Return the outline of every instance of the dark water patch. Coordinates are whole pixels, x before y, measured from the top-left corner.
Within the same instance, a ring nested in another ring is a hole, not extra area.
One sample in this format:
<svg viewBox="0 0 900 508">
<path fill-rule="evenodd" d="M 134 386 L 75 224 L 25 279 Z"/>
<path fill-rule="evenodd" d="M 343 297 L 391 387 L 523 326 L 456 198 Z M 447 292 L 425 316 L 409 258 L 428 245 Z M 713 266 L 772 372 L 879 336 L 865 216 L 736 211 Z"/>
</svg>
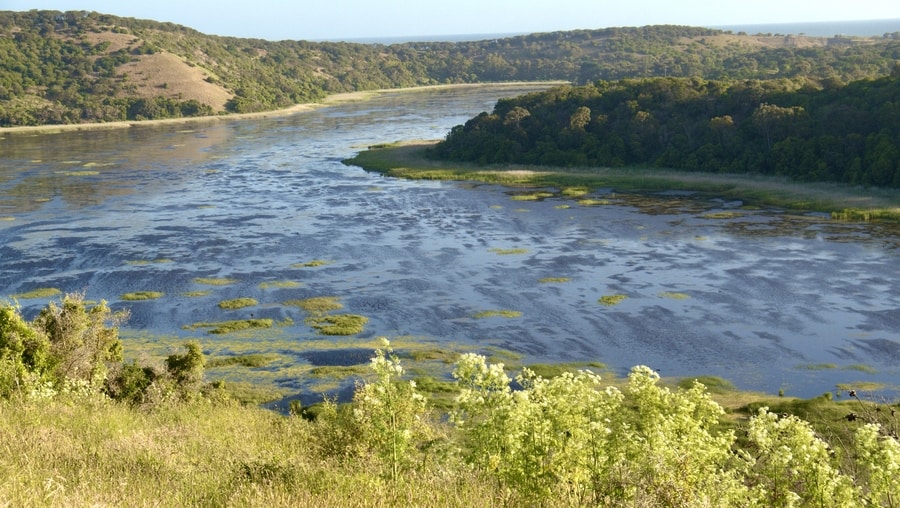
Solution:
<svg viewBox="0 0 900 508">
<path fill-rule="evenodd" d="M 880 363 L 887 363 L 892 364 L 896 367 L 900 362 L 900 342 L 895 340 L 881 339 L 861 339 L 854 342 L 858 347 L 870 355 L 870 357 L 876 360 Z"/>
</svg>

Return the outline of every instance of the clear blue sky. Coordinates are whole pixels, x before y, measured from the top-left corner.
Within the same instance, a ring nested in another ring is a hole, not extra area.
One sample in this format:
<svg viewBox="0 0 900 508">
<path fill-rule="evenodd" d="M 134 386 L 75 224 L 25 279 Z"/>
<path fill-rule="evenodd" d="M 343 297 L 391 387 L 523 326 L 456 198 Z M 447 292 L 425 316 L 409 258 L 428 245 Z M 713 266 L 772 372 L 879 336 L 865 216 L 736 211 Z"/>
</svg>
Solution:
<svg viewBox="0 0 900 508">
<path fill-rule="evenodd" d="M 514 33 L 663 24 L 711 26 L 775 23 L 888 19 L 900 19 L 900 0 L 537 0 L 307 0 L 218 0 L 204 1 L 182 0 L 0 0 L 0 10 L 24 11 L 32 9 L 85 10 L 130 17 L 168 21 L 187 26 L 208 34 L 261 38 L 273 40 L 296 39 L 311 40 L 461 34 Z"/>
</svg>

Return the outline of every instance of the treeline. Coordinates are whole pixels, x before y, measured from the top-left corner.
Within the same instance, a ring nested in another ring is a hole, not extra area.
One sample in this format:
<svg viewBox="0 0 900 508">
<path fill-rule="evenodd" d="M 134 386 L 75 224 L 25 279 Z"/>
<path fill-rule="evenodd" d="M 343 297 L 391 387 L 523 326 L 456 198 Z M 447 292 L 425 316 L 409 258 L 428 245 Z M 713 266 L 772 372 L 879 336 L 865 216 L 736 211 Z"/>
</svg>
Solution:
<svg viewBox="0 0 900 508">
<path fill-rule="evenodd" d="M 329 93 L 435 84 L 510 81 L 563 80 L 579 83 L 635 77 L 671 76 L 713 79 L 758 79 L 787 78 L 805 81 L 816 87 L 833 87 L 854 80 L 888 75 L 900 51 L 900 32 L 873 38 L 818 38 L 777 35 L 738 35 L 710 29 L 675 26 L 658 26 L 546 33 L 492 40 L 459 43 L 423 42 L 388 45 L 333 42 L 273 41 L 212 36 L 179 25 L 79 11 L 0 12 L 0 126 L 149 119 L 216 113 L 211 104 L 181 99 L 175 89 L 137 93 L 137 85 L 122 66 L 150 55 L 167 52 L 208 74 L 207 81 L 231 94 L 224 112 L 247 112 L 269 110 L 320 99 Z M 130 36 L 123 48 L 96 34 Z"/>
<path fill-rule="evenodd" d="M 655 78 L 596 83 L 579 87 L 566 86 L 498 102 L 492 114 L 484 113 L 457 127 L 431 153 L 436 158 L 484 163 L 519 163 L 562 166 L 617 166 L 646 165 L 696 171 L 779 175 L 802 181 L 827 181 L 900 188 L 900 65 L 890 77 L 857 81 L 838 88 L 818 90 L 801 80 L 708 81 L 694 78 Z"/>
</svg>

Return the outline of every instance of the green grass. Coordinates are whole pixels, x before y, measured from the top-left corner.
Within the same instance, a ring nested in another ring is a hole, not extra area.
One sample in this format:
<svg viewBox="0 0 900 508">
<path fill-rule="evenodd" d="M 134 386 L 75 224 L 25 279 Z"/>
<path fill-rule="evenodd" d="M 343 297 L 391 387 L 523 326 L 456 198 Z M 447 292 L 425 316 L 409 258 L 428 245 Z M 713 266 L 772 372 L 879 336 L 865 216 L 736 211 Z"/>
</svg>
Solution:
<svg viewBox="0 0 900 508">
<path fill-rule="evenodd" d="M 697 381 L 704 385 L 710 393 L 714 393 L 721 394 L 731 392 L 736 390 L 733 384 L 729 381 L 723 378 L 715 376 L 701 376 L 694 378 L 687 378 L 683 379 L 678 382 L 678 387 L 685 389 L 690 389 L 693 385 L 694 381 Z"/>
<path fill-rule="evenodd" d="M 195 278 L 192 282 L 199 284 L 217 286 L 224 286 L 234 284 L 238 282 L 236 279 L 226 278 Z"/>
<path fill-rule="evenodd" d="M 13 295 L 14 298 L 19 299 L 33 299 L 48 298 L 59 295 L 62 293 L 60 289 L 54 288 L 38 288 L 26 292 Z"/>
<path fill-rule="evenodd" d="M 123 294 L 119 297 L 123 300 L 130 301 L 138 301 L 158 299 L 164 296 L 164 292 L 148 291 L 140 291 L 138 292 L 134 292 Z"/>
<path fill-rule="evenodd" d="M 341 304 L 338 297 L 332 296 L 323 296 L 319 297 L 315 297 L 299 300 L 293 300 L 285 301 L 283 305 L 298 307 L 309 313 L 325 313 L 343 308 L 343 304 Z"/>
<path fill-rule="evenodd" d="M 621 294 L 614 294 L 612 295 L 607 295 L 601 296 L 597 303 L 607 306 L 613 306 L 618 304 L 627 299 L 627 295 Z"/>
<path fill-rule="evenodd" d="M 522 316 L 522 311 L 506 310 L 487 310 L 485 311 L 481 311 L 473 315 L 473 318 L 478 319 L 483 319 L 496 317 L 511 318 L 517 318 Z"/>
<path fill-rule="evenodd" d="M 306 323 L 316 330 L 319 334 L 335 336 L 346 336 L 359 334 L 364 330 L 364 326 L 368 321 L 368 317 L 352 314 L 337 314 L 339 315 L 316 316 L 307 318 Z"/>
<path fill-rule="evenodd" d="M 225 300 L 218 303 L 218 307 L 222 309 L 229 310 L 235 310 L 243 308 L 250 307 L 258 305 L 258 301 L 255 299 L 247 297 Z"/>
<path fill-rule="evenodd" d="M 208 333 L 215 334 L 225 334 L 245 330 L 257 328 L 271 328 L 274 324 L 274 320 L 270 319 L 249 319 L 247 320 L 237 320 L 217 322 L 200 322 L 189 325 L 185 325 L 182 329 L 189 330 L 194 330 L 208 328 Z"/>
</svg>

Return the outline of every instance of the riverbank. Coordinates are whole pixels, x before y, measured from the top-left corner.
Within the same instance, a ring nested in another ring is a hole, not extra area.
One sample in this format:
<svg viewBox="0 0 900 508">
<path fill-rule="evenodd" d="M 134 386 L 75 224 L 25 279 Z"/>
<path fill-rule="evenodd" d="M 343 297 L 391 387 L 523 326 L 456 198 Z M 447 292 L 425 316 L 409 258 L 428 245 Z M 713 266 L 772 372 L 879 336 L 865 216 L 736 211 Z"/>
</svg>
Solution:
<svg viewBox="0 0 900 508">
<path fill-rule="evenodd" d="M 440 161 L 427 158 L 425 151 L 437 141 L 413 141 L 394 145 L 373 147 L 344 162 L 389 176 L 413 179 L 448 180 L 467 180 L 517 186 L 568 188 L 579 188 L 589 192 L 604 188 L 613 188 L 618 192 L 688 191 L 730 199 L 739 199 L 748 205 L 773 206 L 794 210 L 830 213 L 835 218 L 847 220 L 880 220 L 900 222 L 900 192 L 888 189 L 871 189 L 828 183 L 793 182 L 783 178 L 749 175 L 689 172 L 658 168 L 569 168 L 515 165 L 499 165 L 481 166 L 468 163 Z"/>
<path fill-rule="evenodd" d="M 568 83 L 561 81 L 551 81 L 549 82 L 522 82 L 433 85 L 417 87 L 393 89 L 381 89 L 333 94 L 316 103 L 299 104 L 283 109 L 250 113 L 221 114 L 217 115 L 160 119 L 156 120 L 124 121 L 97 123 L 63 124 L 32 126 L 0 127 L 0 139 L 6 135 L 28 135 L 51 134 L 66 132 L 95 131 L 131 128 L 137 126 L 181 125 L 250 119 L 274 118 L 294 115 L 320 108 L 351 102 L 366 100 L 384 93 L 408 93 L 442 89 L 476 87 L 519 87 L 523 85 L 541 85 L 554 86 Z"/>
</svg>

